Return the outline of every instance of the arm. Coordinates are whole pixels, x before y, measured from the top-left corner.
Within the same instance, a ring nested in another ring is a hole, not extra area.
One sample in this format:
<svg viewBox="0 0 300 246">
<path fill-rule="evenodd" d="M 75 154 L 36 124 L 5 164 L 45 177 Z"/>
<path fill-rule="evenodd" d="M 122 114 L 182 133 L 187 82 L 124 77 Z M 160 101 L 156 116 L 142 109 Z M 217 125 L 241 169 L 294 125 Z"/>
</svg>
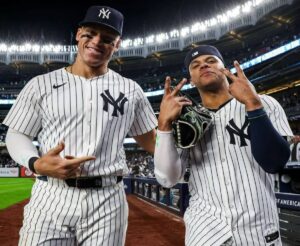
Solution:
<svg viewBox="0 0 300 246">
<path fill-rule="evenodd" d="M 9 153 L 13 160 L 19 164 L 24 166 L 29 169 L 33 171 L 31 167 L 29 167 L 29 160 L 33 157 L 34 157 L 38 158 L 39 156 L 37 149 L 32 142 L 32 141 L 31 137 L 9 128 L 7 132 L 6 139 L 6 145 Z"/>
<path fill-rule="evenodd" d="M 155 171 L 155 176 L 158 182 L 163 186 L 169 188 L 175 185 L 183 175 L 185 168 L 184 162 L 182 162 L 180 158 L 176 149 L 174 139 L 171 131 L 161 131 L 157 130 L 157 137 L 154 156 Z"/>
<path fill-rule="evenodd" d="M 236 76 L 227 70 L 223 70 L 224 74 L 234 82 L 229 85 L 229 92 L 240 102 L 244 104 L 247 112 L 250 123 L 249 127 L 250 131 L 251 150 L 255 159 L 258 163 L 266 172 L 273 173 L 278 172 L 285 164 L 288 160 L 290 153 L 289 146 L 282 136 L 277 132 L 263 108 L 263 105 L 260 98 L 256 92 L 254 86 L 250 83 L 237 61 L 235 61 L 234 65 L 237 71 L 237 75 Z"/>
<path fill-rule="evenodd" d="M 160 112 L 158 122 L 158 127 L 156 143 L 154 155 L 155 174 L 157 179 L 160 184 L 166 187 L 171 187 L 176 184 L 183 174 L 185 169 L 184 165 L 179 156 L 177 151 L 172 133 L 172 121 L 176 119 L 180 114 L 183 106 L 192 104 L 192 102 L 186 98 L 177 96 L 178 93 L 185 83 L 186 81 L 185 79 L 180 82 L 172 92 L 170 85 L 171 81 L 170 77 L 167 77 L 165 83 L 165 91 L 160 107 Z"/>
<path fill-rule="evenodd" d="M 151 131 L 141 135 L 135 136 L 133 137 L 140 146 L 144 149 L 152 154 L 154 153 L 155 143 L 156 130 L 155 129 L 151 130 Z"/>
<path fill-rule="evenodd" d="M 250 135 L 251 147 L 252 153 L 255 159 L 267 173 L 276 173 L 280 171 L 284 166 L 288 160 L 290 155 L 290 149 L 288 143 L 276 130 L 270 120 L 263 108 L 248 112 L 248 116 L 250 123 L 249 127 L 250 129 Z"/>
<path fill-rule="evenodd" d="M 54 148 L 49 150 L 45 155 L 39 157 L 38 152 L 36 148 L 33 144 L 31 138 L 26 135 L 16 131 L 12 129 L 9 129 L 7 134 L 6 139 L 7 148 L 12 158 L 18 163 L 27 167 L 35 173 L 52 177 L 64 179 L 72 177 L 77 176 L 80 164 L 86 161 L 95 159 L 95 157 L 91 156 L 76 157 L 70 156 L 65 156 L 63 159 L 60 155 L 60 152 L 63 151 L 65 145 L 62 142 Z"/>
</svg>

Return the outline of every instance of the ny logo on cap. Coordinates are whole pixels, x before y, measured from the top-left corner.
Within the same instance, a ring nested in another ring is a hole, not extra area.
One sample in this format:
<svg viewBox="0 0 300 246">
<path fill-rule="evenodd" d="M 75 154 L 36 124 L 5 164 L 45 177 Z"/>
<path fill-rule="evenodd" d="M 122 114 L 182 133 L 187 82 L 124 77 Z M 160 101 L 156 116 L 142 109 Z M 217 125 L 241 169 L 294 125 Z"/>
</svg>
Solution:
<svg viewBox="0 0 300 246">
<path fill-rule="evenodd" d="M 192 57 L 196 56 L 198 53 L 198 51 L 197 51 L 193 53 L 192 52 Z"/>
<path fill-rule="evenodd" d="M 106 9 L 102 8 L 99 12 L 98 18 L 99 16 L 101 18 L 102 16 L 102 19 L 107 18 L 105 19 L 109 19 L 109 16 L 111 13 L 109 9 Z"/>
</svg>

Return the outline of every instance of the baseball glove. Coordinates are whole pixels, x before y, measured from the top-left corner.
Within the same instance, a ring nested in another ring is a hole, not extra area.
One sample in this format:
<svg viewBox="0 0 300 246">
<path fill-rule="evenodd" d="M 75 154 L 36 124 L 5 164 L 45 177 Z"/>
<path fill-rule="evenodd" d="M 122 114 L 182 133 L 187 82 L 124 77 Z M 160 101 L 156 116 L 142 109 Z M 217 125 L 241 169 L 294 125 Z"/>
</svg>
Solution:
<svg viewBox="0 0 300 246">
<path fill-rule="evenodd" d="M 181 92 L 180 91 L 179 96 L 184 96 L 189 98 L 194 104 L 190 106 L 183 106 L 181 114 L 177 120 L 173 121 L 172 125 L 174 138 L 176 143 L 177 147 L 185 149 L 195 146 L 196 144 L 202 137 L 209 128 L 212 122 L 212 116 L 210 112 L 205 108 L 201 106 L 197 106 L 197 103 L 191 98 Z"/>
</svg>

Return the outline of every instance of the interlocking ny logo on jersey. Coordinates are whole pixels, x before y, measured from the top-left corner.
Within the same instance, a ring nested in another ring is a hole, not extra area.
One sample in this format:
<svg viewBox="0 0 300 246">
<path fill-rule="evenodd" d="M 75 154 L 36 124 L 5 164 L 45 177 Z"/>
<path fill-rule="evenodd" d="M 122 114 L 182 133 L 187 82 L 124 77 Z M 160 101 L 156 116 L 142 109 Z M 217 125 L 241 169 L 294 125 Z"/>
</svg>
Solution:
<svg viewBox="0 0 300 246">
<path fill-rule="evenodd" d="M 108 112 L 108 106 L 109 104 L 113 106 L 114 107 L 113 111 L 112 116 L 118 116 L 118 110 L 122 116 L 124 113 L 124 105 L 128 100 L 124 95 L 122 92 L 120 92 L 119 97 L 115 100 L 111 95 L 109 91 L 110 90 L 104 90 L 105 94 L 103 93 L 101 93 L 102 99 L 103 97 L 104 103 L 103 110 L 107 112 Z"/>
<path fill-rule="evenodd" d="M 111 13 L 109 9 L 102 8 L 99 12 L 99 13 L 98 17 L 104 19 L 104 18 L 109 19 L 109 16 Z"/>
<path fill-rule="evenodd" d="M 249 119 L 248 121 L 247 117 L 241 129 L 239 129 L 233 120 L 232 118 L 229 122 L 229 125 L 226 126 L 226 130 L 227 130 L 230 136 L 230 144 L 236 144 L 235 137 L 234 135 L 236 135 L 240 137 L 240 147 L 247 146 L 246 139 L 250 139 L 249 134 L 249 132 L 245 133 L 244 132 L 246 128 L 247 128 L 249 124 Z"/>
</svg>

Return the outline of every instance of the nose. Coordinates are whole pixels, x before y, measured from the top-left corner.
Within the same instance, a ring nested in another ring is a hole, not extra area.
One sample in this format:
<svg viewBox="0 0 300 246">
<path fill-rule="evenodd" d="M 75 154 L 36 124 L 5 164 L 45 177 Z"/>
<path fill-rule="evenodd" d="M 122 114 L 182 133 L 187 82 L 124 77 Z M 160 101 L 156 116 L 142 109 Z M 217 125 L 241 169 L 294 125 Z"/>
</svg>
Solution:
<svg viewBox="0 0 300 246">
<path fill-rule="evenodd" d="M 200 69 L 203 69 L 209 67 L 207 62 L 204 62 L 200 65 Z"/>
<path fill-rule="evenodd" d="M 93 42 L 96 44 L 101 44 L 102 42 L 101 38 L 101 34 L 100 33 L 98 34 L 93 36 L 92 41 Z"/>
</svg>

